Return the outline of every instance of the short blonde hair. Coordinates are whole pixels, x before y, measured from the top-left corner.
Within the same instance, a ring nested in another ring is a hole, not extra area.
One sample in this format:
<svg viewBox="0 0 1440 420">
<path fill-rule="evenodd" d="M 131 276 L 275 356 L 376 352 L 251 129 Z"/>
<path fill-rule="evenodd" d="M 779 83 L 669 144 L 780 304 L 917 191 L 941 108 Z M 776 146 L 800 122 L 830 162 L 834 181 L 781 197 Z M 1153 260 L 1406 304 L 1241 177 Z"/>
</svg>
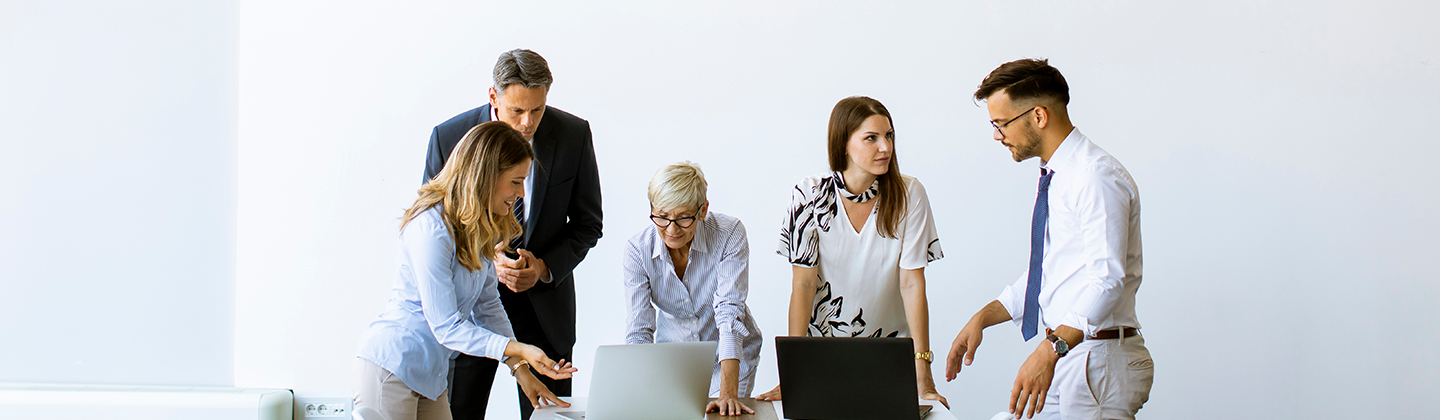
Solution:
<svg viewBox="0 0 1440 420">
<path fill-rule="evenodd" d="M 648 188 L 648 197 L 651 205 L 655 210 L 666 211 L 690 209 L 697 211 L 707 203 L 707 183 L 699 166 L 689 161 L 685 161 L 661 168 L 652 179 Z"/>
</svg>

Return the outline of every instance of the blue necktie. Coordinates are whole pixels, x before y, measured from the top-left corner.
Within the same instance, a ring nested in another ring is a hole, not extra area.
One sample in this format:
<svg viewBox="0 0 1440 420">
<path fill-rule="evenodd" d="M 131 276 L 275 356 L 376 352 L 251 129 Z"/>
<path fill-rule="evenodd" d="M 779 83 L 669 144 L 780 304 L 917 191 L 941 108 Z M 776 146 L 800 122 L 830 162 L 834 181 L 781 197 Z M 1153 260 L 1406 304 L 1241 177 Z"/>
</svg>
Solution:
<svg viewBox="0 0 1440 420">
<path fill-rule="evenodd" d="M 513 250 L 518 250 L 522 248 L 524 235 L 523 232 L 526 226 L 526 219 L 524 203 L 524 197 L 519 197 L 515 202 L 512 212 L 520 226 L 522 231 L 522 234 L 511 241 L 510 246 Z"/>
<path fill-rule="evenodd" d="M 1038 334 L 1039 305 L 1038 301 L 1041 285 L 1044 238 L 1048 216 L 1048 188 L 1054 172 L 1041 168 L 1042 176 L 1039 182 L 1038 192 L 1032 220 L 1031 251 L 1021 330 L 1023 338 L 1028 341 Z"/>
</svg>

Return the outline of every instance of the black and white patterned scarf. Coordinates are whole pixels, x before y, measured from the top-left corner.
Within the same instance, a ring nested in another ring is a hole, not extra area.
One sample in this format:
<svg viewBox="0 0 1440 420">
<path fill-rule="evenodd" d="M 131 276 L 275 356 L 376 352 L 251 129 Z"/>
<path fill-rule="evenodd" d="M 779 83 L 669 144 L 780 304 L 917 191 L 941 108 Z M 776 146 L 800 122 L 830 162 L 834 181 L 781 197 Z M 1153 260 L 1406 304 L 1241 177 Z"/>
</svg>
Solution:
<svg viewBox="0 0 1440 420">
<path fill-rule="evenodd" d="M 859 194 L 851 193 L 846 187 L 844 182 L 843 175 L 839 172 L 834 172 L 832 177 L 835 181 L 835 185 L 837 189 L 837 193 L 841 196 L 855 203 L 865 203 L 877 196 L 879 192 L 879 184 L 878 177 L 868 189 Z"/>
</svg>

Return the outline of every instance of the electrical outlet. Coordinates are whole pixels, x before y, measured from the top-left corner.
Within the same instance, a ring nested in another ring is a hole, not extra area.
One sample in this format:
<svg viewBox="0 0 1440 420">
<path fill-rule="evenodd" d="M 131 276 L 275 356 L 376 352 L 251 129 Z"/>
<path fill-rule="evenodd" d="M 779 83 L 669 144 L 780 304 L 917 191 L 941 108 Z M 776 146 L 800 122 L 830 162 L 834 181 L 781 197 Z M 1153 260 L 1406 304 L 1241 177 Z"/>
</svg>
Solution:
<svg viewBox="0 0 1440 420">
<path fill-rule="evenodd" d="M 303 415 L 302 419 L 351 419 L 351 407 L 352 401 L 345 398 L 306 398 L 296 397 L 296 408 L 297 414 Z"/>
</svg>

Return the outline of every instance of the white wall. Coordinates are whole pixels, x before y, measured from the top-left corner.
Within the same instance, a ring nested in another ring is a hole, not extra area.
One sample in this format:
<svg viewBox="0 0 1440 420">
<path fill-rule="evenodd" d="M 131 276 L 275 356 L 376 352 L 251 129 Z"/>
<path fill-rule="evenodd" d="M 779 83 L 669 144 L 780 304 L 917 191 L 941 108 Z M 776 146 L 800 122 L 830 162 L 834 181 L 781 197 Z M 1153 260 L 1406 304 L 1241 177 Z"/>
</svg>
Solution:
<svg viewBox="0 0 1440 420">
<path fill-rule="evenodd" d="M 429 127 L 482 102 L 494 56 L 513 47 L 533 48 L 551 61 L 557 81 L 549 102 L 592 121 L 606 199 L 606 236 L 578 271 L 581 313 L 576 392 L 586 393 L 594 346 L 621 341 L 623 316 L 616 258 L 623 241 L 645 224 L 644 184 L 658 166 L 685 158 L 701 163 L 711 180 L 713 209 L 742 218 L 750 228 L 753 252 L 751 304 L 767 336 L 783 333 L 789 268 L 770 253 L 791 182 L 824 169 L 823 136 L 828 110 L 841 97 L 863 93 L 883 100 L 895 115 L 903 170 L 927 182 L 948 257 L 930 268 L 934 349 L 942 351 L 966 318 L 1024 270 L 1035 163 L 1014 164 L 990 138 L 985 113 L 967 98 L 984 74 L 1002 62 L 1026 56 L 1050 57 L 1071 82 L 1076 125 L 1129 166 L 1142 188 L 1148 275 L 1137 308 L 1159 367 L 1147 418 L 1417 417 L 1440 379 L 1435 275 L 1424 262 L 1436 236 L 1440 191 L 1425 163 L 1440 148 L 1426 129 L 1440 107 L 1440 32 L 1431 23 L 1438 6 L 1403 2 L 1211 2 L 1198 6 L 1129 1 L 871 5 L 847 2 L 601 3 L 545 4 L 290 2 L 252 0 L 233 3 L 130 2 L 125 5 L 11 1 L 0 6 L 0 317 L 0 381 L 232 385 L 244 386 L 293 388 L 302 396 L 349 396 L 350 369 L 359 333 L 381 307 L 392 279 L 397 219 L 418 184 Z M 986 418 L 1004 405 L 1015 369 L 1030 348 L 1009 325 L 991 329 L 976 365 L 940 388 L 961 418 Z M 514 412 L 513 386 L 500 380 L 492 409 Z M 773 354 L 767 350 L 757 389 L 775 385 Z M 55 192 L 51 186 L 83 185 L 84 194 Z"/>
<path fill-rule="evenodd" d="M 97 2 L 8 0 L 0 3 L 0 382 L 230 386 L 232 382 L 236 180 L 236 24 L 234 2 L 141 1 Z"/>
<path fill-rule="evenodd" d="M 576 272 L 580 298 L 577 393 L 586 394 L 594 346 L 621 342 L 623 314 L 617 257 L 624 240 L 646 224 L 644 184 L 659 166 L 686 158 L 702 164 L 710 179 L 714 210 L 741 217 L 749 227 L 753 252 L 751 304 L 767 336 L 783 333 L 789 269 L 773 250 L 789 184 L 824 169 L 823 135 L 829 110 L 840 97 L 861 94 L 879 98 L 894 112 L 903 171 L 927 181 L 948 257 L 928 269 L 935 350 L 943 351 L 965 320 L 1024 269 L 1036 163 L 1015 164 L 990 137 L 986 114 L 968 98 L 982 77 L 1000 63 L 1022 57 L 1049 57 L 1071 81 L 1075 123 L 1128 166 L 1143 190 L 1147 277 L 1137 307 L 1158 367 L 1148 418 L 1368 417 L 1418 415 L 1437 388 L 1437 281 L 1423 261 L 1437 231 L 1440 189 L 1424 165 L 1438 149 L 1427 124 L 1440 109 L 1440 33 L 1430 21 L 1440 11 L 1434 4 L 1264 1 L 1225 1 L 1194 5 L 1130 1 L 875 5 L 846 2 L 572 2 L 516 7 L 504 3 L 365 4 L 246 1 L 241 12 L 241 139 L 236 384 L 293 387 L 303 395 L 348 395 L 348 373 L 359 332 L 380 309 L 392 276 L 397 219 L 418 185 L 429 128 L 482 102 L 494 56 L 517 46 L 537 50 L 550 61 L 556 80 L 549 103 L 592 121 L 605 195 L 606 235 Z M 1014 373 L 1030 348 L 1009 325 L 992 329 L 974 367 L 940 388 L 962 418 L 984 418 L 1004 406 Z M 514 411 L 513 386 L 501 377 L 492 409 Z M 767 350 L 757 388 L 775 385 L 773 353 Z"/>
</svg>

